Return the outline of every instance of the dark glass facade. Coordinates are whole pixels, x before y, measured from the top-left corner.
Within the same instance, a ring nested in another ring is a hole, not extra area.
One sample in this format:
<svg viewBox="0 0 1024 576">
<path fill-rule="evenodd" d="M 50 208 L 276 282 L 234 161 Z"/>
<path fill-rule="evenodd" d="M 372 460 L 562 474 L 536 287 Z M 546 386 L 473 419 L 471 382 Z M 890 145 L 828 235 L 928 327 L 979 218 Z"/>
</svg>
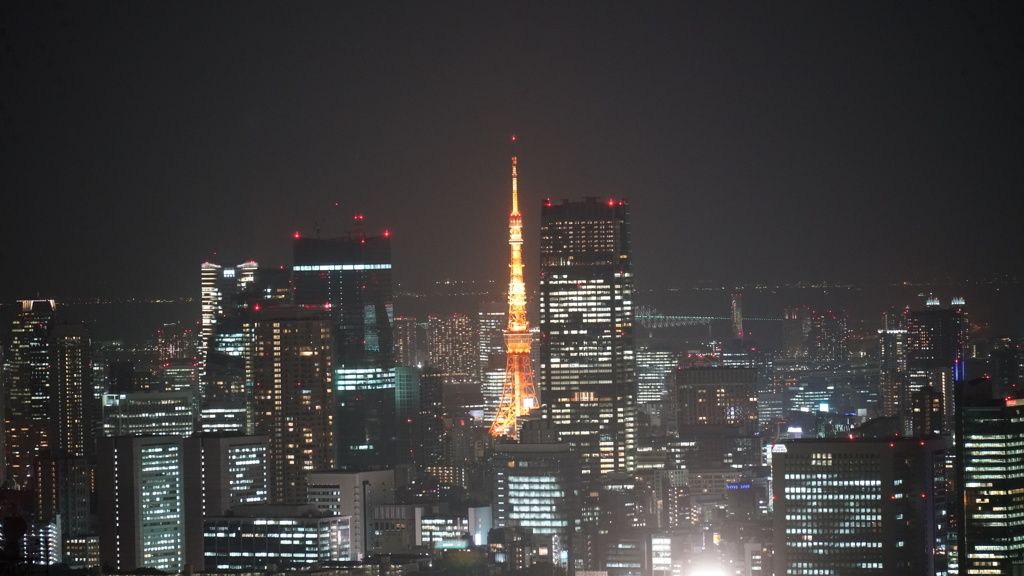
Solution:
<svg viewBox="0 0 1024 576">
<path fill-rule="evenodd" d="M 339 469 L 353 471 L 394 468 L 397 454 L 394 366 L 394 320 L 392 288 L 390 240 L 388 235 L 373 237 L 354 235 L 349 237 L 326 239 L 297 237 L 294 242 L 293 291 L 295 305 L 326 309 L 334 327 L 335 436 L 337 451 L 336 465 Z"/>
</svg>

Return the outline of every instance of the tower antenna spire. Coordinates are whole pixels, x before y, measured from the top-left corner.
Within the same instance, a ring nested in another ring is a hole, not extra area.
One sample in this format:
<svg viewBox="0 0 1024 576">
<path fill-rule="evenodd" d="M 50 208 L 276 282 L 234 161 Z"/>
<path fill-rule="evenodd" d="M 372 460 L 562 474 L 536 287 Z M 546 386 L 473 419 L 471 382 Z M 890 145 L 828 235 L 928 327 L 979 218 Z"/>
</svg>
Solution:
<svg viewBox="0 0 1024 576">
<path fill-rule="evenodd" d="M 531 356 L 532 339 L 526 314 L 526 294 L 523 276 L 522 247 L 522 216 L 519 210 L 517 180 L 517 158 L 513 150 L 511 161 L 512 208 L 509 219 L 510 275 L 508 298 L 509 306 L 509 318 L 505 338 L 507 353 L 505 380 L 502 397 L 489 433 L 493 436 L 508 436 L 516 439 L 518 433 L 517 419 L 528 414 L 532 409 L 539 406 L 533 379 Z M 516 139 L 513 134 L 512 139 L 513 147 Z"/>
</svg>

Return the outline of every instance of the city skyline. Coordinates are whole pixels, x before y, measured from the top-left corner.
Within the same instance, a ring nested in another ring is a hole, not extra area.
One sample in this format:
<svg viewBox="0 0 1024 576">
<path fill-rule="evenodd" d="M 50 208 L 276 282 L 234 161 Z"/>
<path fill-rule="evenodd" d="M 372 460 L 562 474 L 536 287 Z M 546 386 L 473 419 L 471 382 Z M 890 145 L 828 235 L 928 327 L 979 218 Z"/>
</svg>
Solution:
<svg viewBox="0 0 1024 576">
<path fill-rule="evenodd" d="M 590 196 L 625 198 L 632 205 L 638 286 L 660 288 L 708 280 L 1020 276 L 1012 194 L 1022 179 L 1019 101 L 1023 87 L 1018 7 L 945 5 L 761 6 L 525 6 L 513 11 L 428 7 L 344 9 L 327 3 L 289 7 L 225 3 L 212 6 L 120 5 L 104 11 L 85 5 L 5 7 L 10 88 L 4 96 L 1 182 L 8 195 L 0 228 L 9 247 L 0 258 L 9 274 L 0 288 L 4 303 L 35 296 L 182 296 L 193 292 L 196 261 L 214 260 L 289 266 L 288 238 L 293 234 L 337 236 L 355 212 L 367 215 L 367 233 L 393 232 L 396 285 L 421 286 L 446 278 L 482 281 L 504 278 L 504 243 L 498 223 L 506 217 L 504 170 L 510 133 L 518 134 L 526 244 L 536 244 L 541 201 Z M 526 284 L 536 286 L 537 255 L 526 252 Z"/>
</svg>

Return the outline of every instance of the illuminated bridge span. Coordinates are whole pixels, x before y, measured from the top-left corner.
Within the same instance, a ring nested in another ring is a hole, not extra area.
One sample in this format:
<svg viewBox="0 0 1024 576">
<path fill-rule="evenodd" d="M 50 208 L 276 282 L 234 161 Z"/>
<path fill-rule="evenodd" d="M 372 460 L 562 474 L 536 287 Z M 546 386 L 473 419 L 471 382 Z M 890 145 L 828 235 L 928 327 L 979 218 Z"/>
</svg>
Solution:
<svg viewBox="0 0 1024 576">
<path fill-rule="evenodd" d="M 634 317 L 639 324 L 648 329 L 687 326 L 709 325 L 712 321 L 733 321 L 733 317 L 689 316 L 672 316 L 663 314 L 653 307 L 646 305 L 636 307 Z M 750 318 L 744 317 L 744 320 L 755 321 L 781 321 L 781 318 Z"/>
</svg>

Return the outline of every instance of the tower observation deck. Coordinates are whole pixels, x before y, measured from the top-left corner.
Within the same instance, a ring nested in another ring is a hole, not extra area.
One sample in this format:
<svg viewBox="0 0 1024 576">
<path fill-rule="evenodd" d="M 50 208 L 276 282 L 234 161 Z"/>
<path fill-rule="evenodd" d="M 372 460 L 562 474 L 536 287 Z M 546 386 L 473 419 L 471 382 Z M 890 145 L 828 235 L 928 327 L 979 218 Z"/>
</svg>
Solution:
<svg viewBox="0 0 1024 576">
<path fill-rule="evenodd" d="M 493 436 L 509 436 L 514 438 L 518 435 L 517 419 L 539 406 L 534 384 L 531 360 L 531 337 L 526 312 L 526 294 L 523 276 L 522 245 L 522 217 L 518 205 L 517 174 L 517 158 L 512 155 L 512 209 L 509 220 L 509 242 L 511 251 L 508 299 L 509 305 L 509 324 L 504 336 L 507 350 L 507 363 L 502 396 L 489 433 Z"/>
</svg>

